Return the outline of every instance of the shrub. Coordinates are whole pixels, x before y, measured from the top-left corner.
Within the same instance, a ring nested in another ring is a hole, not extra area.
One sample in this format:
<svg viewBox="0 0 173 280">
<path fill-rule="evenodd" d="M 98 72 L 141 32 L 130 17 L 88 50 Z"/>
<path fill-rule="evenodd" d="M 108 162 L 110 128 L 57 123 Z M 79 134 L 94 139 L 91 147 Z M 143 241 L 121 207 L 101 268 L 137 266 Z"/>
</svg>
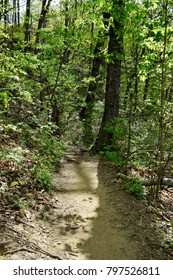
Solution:
<svg viewBox="0 0 173 280">
<path fill-rule="evenodd" d="M 138 198 L 143 198 L 144 193 L 144 189 L 142 185 L 142 183 L 138 183 L 135 178 L 133 179 L 125 179 L 124 182 L 123 187 L 125 188 L 126 192 L 127 192 L 134 195 Z"/>
<path fill-rule="evenodd" d="M 35 176 L 35 180 L 38 185 L 40 188 L 45 190 L 46 191 L 51 191 L 52 187 L 51 183 L 52 177 L 52 175 L 49 168 L 47 166 L 43 165 L 42 164 L 41 168 L 36 170 Z"/>
</svg>

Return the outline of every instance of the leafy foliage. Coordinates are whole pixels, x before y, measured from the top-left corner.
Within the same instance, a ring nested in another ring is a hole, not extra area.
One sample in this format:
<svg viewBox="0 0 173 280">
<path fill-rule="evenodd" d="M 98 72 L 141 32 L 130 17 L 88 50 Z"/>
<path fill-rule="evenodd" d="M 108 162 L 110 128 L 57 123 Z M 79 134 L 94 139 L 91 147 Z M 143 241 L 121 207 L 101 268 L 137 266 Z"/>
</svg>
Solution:
<svg viewBox="0 0 173 280">
<path fill-rule="evenodd" d="M 135 178 L 134 179 L 130 179 L 130 180 L 128 179 L 124 180 L 123 185 L 123 186 L 125 189 L 125 191 L 131 194 L 136 196 L 136 197 L 140 199 L 143 198 L 144 192 L 144 186 L 143 188 L 142 183 L 137 183 L 135 179 Z"/>
<path fill-rule="evenodd" d="M 34 172 L 35 181 L 39 188 L 44 190 L 47 191 L 51 191 L 52 187 L 51 183 L 52 177 L 52 175 L 51 170 L 49 165 L 49 167 L 43 164 L 41 164 L 39 165 L 33 166 L 31 170 Z"/>
<path fill-rule="evenodd" d="M 92 118 L 88 120 L 94 136 L 98 133 L 103 114 L 106 67 L 110 61 L 108 53 L 108 28 L 113 25 L 113 17 L 123 25 L 123 31 L 119 32 L 118 37 L 123 36 L 123 61 L 121 69 L 120 106 L 119 116 L 108 124 L 105 129 L 110 136 L 110 144 L 103 148 L 104 155 L 118 168 L 127 171 L 128 166 L 144 166 L 151 170 L 153 176 L 172 176 L 172 138 L 173 134 L 172 121 L 173 64 L 172 19 L 172 1 L 138 1 L 134 0 L 124 1 L 122 21 L 120 9 L 113 1 L 61 1 L 57 6 L 53 5 L 46 12 L 46 16 L 40 29 L 38 31 L 38 22 L 41 17 L 38 7 L 41 3 L 34 0 L 30 8 L 32 12 L 32 21 L 29 17 L 28 41 L 25 40 L 26 27 L 25 22 L 25 15 L 21 14 L 19 22 L 15 21 L 15 17 L 7 10 L 9 21 L 8 25 L 4 16 L 0 14 L 0 131 L 0 139 L 1 181 L 4 185 L 15 189 L 27 187 L 49 190 L 51 189 L 51 174 L 54 168 L 59 167 L 61 158 L 68 144 L 78 144 L 82 145 L 85 138 L 83 126 L 85 121 L 79 118 L 81 110 L 86 106 L 86 98 L 91 84 L 97 84 L 97 88 L 93 91 Z M 91 76 L 94 57 L 102 59 L 98 77 Z M 98 41 L 100 46 L 99 54 L 94 52 Z M 22 205 L 20 194 L 16 201 Z M 114 57 L 120 55 L 116 53 Z"/>
<path fill-rule="evenodd" d="M 117 167 L 122 167 L 124 166 L 125 158 L 125 150 L 127 122 L 126 121 L 124 118 L 115 118 L 112 122 L 105 127 L 105 130 L 111 135 L 112 143 L 108 146 L 106 146 L 103 152 L 104 155 Z"/>
</svg>

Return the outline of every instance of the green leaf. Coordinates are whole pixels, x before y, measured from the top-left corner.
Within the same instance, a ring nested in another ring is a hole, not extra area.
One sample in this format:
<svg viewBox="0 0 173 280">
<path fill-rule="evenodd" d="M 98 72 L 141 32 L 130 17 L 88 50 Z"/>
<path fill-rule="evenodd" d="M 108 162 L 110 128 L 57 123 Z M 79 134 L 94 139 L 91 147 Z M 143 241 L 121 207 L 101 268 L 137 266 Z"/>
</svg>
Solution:
<svg viewBox="0 0 173 280">
<path fill-rule="evenodd" d="M 146 78 L 146 76 L 144 75 L 140 75 L 139 79 L 140 79 L 141 82 L 145 82 Z"/>
<path fill-rule="evenodd" d="M 19 181 L 19 183 L 21 186 L 25 185 L 25 181 Z"/>
<path fill-rule="evenodd" d="M 27 91 L 23 91 L 21 94 L 25 101 L 29 103 L 32 103 L 32 100 L 31 93 Z"/>
<path fill-rule="evenodd" d="M 19 183 L 18 181 L 15 181 L 11 183 L 10 186 L 11 187 L 17 186 Z"/>
<path fill-rule="evenodd" d="M 100 3 L 99 4 L 101 8 L 106 4 L 106 1 L 104 0 L 100 0 Z"/>
</svg>

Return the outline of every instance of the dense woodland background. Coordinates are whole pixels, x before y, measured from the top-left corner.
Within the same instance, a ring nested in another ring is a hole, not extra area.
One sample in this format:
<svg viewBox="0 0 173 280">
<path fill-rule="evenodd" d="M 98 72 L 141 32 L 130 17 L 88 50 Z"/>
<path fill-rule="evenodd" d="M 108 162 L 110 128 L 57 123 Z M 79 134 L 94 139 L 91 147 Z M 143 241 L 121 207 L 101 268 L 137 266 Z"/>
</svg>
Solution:
<svg viewBox="0 0 173 280">
<path fill-rule="evenodd" d="M 158 198 L 163 185 L 173 185 L 173 170 L 172 166 L 173 154 L 173 105 L 173 0 L 64 0 L 57 3 L 50 0 L 0 0 L 0 137 L 1 193 L 4 199 L 20 208 L 33 201 L 25 202 L 24 195 L 27 189 L 38 189 L 51 190 L 51 181 L 52 171 L 59 166 L 62 155 L 70 145 L 77 145 L 91 149 L 104 155 L 113 163 L 118 172 L 127 176 L 135 176 L 132 181 L 125 180 L 131 191 L 139 196 L 143 195 L 143 184 L 150 185 L 150 191 Z M 9 190 L 14 195 L 9 197 Z"/>
</svg>

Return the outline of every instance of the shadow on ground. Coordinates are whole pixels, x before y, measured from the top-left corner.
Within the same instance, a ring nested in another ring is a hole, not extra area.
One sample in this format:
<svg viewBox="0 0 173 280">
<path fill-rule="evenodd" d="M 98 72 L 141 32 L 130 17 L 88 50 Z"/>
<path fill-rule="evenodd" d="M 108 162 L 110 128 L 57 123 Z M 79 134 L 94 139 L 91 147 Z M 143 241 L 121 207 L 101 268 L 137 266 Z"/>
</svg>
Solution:
<svg viewBox="0 0 173 280">
<path fill-rule="evenodd" d="M 86 240 L 82 239 L 78 244 L 78 248 L 85 254 L 87 255 L 87 259 L 96 260 L 110 260 L 149 259 L 147 260 L 156 259 L 166 259 L 166 256 L 162 248 L 162 238 L 154 221 L 155 219 L 154 215 L 143 201 L 139 200 L 123 191 L 121 187 L 112 182 L 114 171 L 110 165 L 102 160 L 99 160 L 97 171 L 98 182 L 98 186 L 95 192 L 99 199 L 99 206 L 96 210 L 96 216 L 92 218 L 92 228 L 90 233 L 90 237 Z"/>
</svg>

